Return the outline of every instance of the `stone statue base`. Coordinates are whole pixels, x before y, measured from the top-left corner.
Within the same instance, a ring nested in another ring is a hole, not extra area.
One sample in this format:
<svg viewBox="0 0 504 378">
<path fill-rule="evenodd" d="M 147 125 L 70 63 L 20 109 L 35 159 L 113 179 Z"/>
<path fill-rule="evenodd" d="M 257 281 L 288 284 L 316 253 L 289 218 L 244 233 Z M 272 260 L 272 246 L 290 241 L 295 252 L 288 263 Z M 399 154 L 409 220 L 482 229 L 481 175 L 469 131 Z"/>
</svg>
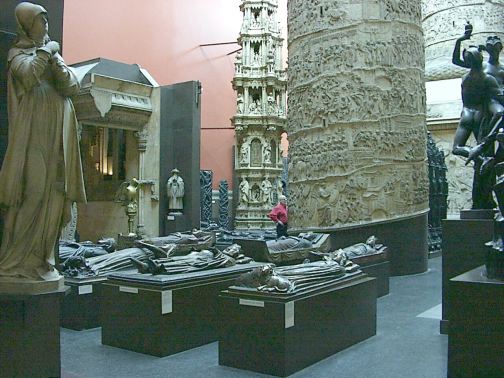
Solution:
<svg viewBox="0 0 504 378">
<path fill-rule="evenodd" d="M 0 333 L 1 340 L 0 345 L 0 365 L 2 369 L 0 376 L 5 377 L 61 377 L 60 350 L 60 305 L 66 292 L 66 288 L 33 295 L 21 294 L 5 294 L 0 291 L 0 306 L 1 310 Z"/>
<path fill-rule="evenodd" d="M 375 280 L 363 274 L 342 279 L 334 284 L 317 288 L 307 293 L 290 294 L 270 293 L 259 293 L 254 289 L 232 286 L 227 290 L 221 292 L 218 301 L 221 311 L 225 311 L 227 321 L 219 323 L 219 365 L 227 366 L 282 377 L 288 376 L 317 362 L 376 334 L 376 291 Z M 266 329 L 268 342 L 257 335 L 264 335 Z"/>
<path fill-rule="evenodd" d="M 184 215 L 182 212 L 175 210 L 170 210 L 170 212 L 166 215 L 165 220 L 165 226 L 164 235 L 168 235 L 172 233 L 179 232 L 183 232 L 188 230 L 189 223 L 188 222 L 188 217 L 184 217 Z"/>
<path fill-rule="evenodd" d="M 33 280 L 11 277 L 0 277 L 0 294 L 28 295 L 43 294 L 62 290 L 64 287 L 64 277 L 59 275 L 57 279 L 46 281 Z"/>
<path fill-rule="evenodd" d="M 119 250 L 123 249 L 132 248 L 136 246 L 136 241 L 140 239 L 140 237 L 136 234 L 129 234 L 125 235 L 121 234 L 118 234 L 118 245 L 117 249 Z"/>
<path fill-rule="evenodd" d="M 491 209 L 471 209 L 467 210 L 461 210 L 460 213 L 460 219 L 493 219 L 495 215 L 495 210 Z"/>
<path fill-rule="evenodd" d="M 486 269 L 486 274 L 487 278 L 492 279 L 501 280 L 499 281 L 504 281 L 504 252 L 496 249 L 488 245 L 486 253 L 486 259 L 485 263 Z"/>
</svg>

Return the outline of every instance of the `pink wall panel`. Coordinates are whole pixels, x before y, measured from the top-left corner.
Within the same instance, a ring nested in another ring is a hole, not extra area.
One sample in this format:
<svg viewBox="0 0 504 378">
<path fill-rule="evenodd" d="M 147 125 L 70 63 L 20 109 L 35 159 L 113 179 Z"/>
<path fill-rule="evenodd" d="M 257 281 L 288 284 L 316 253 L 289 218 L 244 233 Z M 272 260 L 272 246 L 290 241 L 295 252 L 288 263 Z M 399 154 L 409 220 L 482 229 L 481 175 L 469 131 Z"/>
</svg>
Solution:
<svg viewBox="0 0 504 378">
<path fill-rule="evenodd" d="M 100 57 L 128 63 L 135 63 L 148 70 L 159 84 L 163 85 L 191 80 L 199 80 L 202 84 L 202 122 L 201 169 L 213 169 L 216 183 L 221 179 L 227 179 L 231 183 L 232 157 L 231 153 L 234 142 L 234 133 L 231 127 L 230 119 L 235 111 L 235 94 L 231 86 L 234 70 L 234 54 L 226 55 L 240 47 L 236 44 L 199 47 L 203 44 L 236 41 L 242 21 L 242 14 L 239 9 L 240 0 L 85 0 L 65 0 L 63 37 L 65 60 L 70 64 Z M 279 0 L 279 16 L 286 31 L 286 0 Z"/>
</svg>

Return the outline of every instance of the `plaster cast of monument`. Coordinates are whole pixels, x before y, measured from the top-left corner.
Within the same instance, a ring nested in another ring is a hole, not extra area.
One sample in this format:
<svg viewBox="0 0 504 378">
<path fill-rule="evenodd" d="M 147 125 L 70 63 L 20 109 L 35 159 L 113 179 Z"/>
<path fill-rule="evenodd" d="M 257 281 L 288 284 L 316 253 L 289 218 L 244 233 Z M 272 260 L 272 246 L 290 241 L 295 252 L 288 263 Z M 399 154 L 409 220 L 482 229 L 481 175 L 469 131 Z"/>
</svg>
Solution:
<svg viewBox="0 0 504 378">
<path fill-rule="evenodd" d="M 283 161 L 278 149 L 285 124 L 286 74 L 282 67 L 282 37 L 276 21 L 278 4 L 276 0 L 263 1 L 259 0 L 242 0 L 240 7 L 244 17 L 240 33 L 239 43 L 242 48 L 241 53 L 236 55 L 233 87 L 237 93 L 237 110 L 233 119 L 236 135 L 236 152 L 235 169 L 237 177 L 247 177 L 248 188 L 240 193 L 239 205 L 235 211 L 235 229 L 253 229 L 269 228 L 273 226 L 266 216 L 264 191 L 260 189 L 268 184 L 264 181 L 267 176 L 272 184 L 281 176 Z"/>
<path fill-rule="evenodd" d="M 327 259 L 323 261 L 310 262 L 306 262 L 302 264 L 282 267 L 274 267 L 274 265 L 269 264 L 259 268 L 255 268 L 252 272 L 246 273 L 237 278 L 236 285 L 238 286 L 254 288 L 258 291 L 274 293 L 297 293 L 312 288 L 320 286 L 324 286 L 343 278 L 349 274 L 354 273 L 358 271 L 359 266 L 344 258 L 344 256 L 338 256 L 339 262 L 334 259 Z"/>
<path fill-rule="evenodd" d="M 266 164 L 271 164 L 271 145 L 270 145 L 267 140 L 266 142 L 263 146 L 262 155 L 263 153 L 263 163 Z"/>
<path fill-rule="evenodd" d="M 243 114 L 244 108 L 244 101 L 243 96 L 240 92 L 237 97 L 237 114 Z"/>
<path fill-rule="evenodd" d="M 240 164 L 247 166 L 250 162 L 250 147 L 248 143 L 243 143 L 240 149 Z"/>
<path fill-rule="evenodd" d="M 233 266 L 237 264 L 245 264 L 253 261 L 239 252 L 239 246 L 233 245 L 221 252 L 216 248 L 212 248 L 199 251 L 194 251 L 182 256 L 167 257 L 154 259 L 150 258 L 145 262 L 138 261 L 134 258 L 130 258 L 140 273 L 149 273 L 154 275 L 161 274 L 166 275 L 188 273 L 197 271 L 221 268 Z"/>
<path fill-rule="evenodd" d="M 59 240 L 59 259 L 60 263 L 65 262 L 68 258 L 75 257 L 80 257 L 89 258 L 104 255 L 108 253 L 114 252 L 116 248 L 116 242 L 114 238 L 105 238 L 100 240 L 95 244 L 89 241 L 86 241 L 79 243 L 72 240 Z"/>
<path fill-rule="evenodd" d="M 460 58 L 460 46 L 462 41 L 470 39 L 473 30 L 472 25 L 467 24 L 464 35 L 457 39 L 453 53 L 453 63 L 471 70 L 462 78 L 462 94 L 463 108 L 458 126 L 454 137 L 453 148 L 453 153 L 474 160 L 474 172 L 472 196 L 473 204 L 472 209 L 492 209 L 495 205 L 492 196 L 492 190 L 495 180 L 494 176 L 481 171 L 481 165 L 485 157 L 493 155 L 493 145 L 487 144 L 482 144 L 484 137 L 490 134 L 500 121 L 503 107 L 498 103 L 502 101 L 502 92 L 495 78 L 483 72 L 483 57 L 480 47 L 471 46 L 463 51 L 463 59 Z M 471 148 L 465 145 L 472 133 L 483 151 L 478 153 L 478 158 L 473 159 L 470 155 Z"/>
<path fill-rule="evenodd" d="M 250 199 L 250 187 L 249 183 L 245 177 L 242 177 L 242 181 L 240 183 L 239 187 L 240 193 L 240 197 L 239 201 L 240 205 L 246 206 L 249 203 Z"/>
<path fill-rule="evenodd" d="M 172 176 L 168 179 L 166 187 L 167 187 L 167 193 L 169 201 L 169 210 L 183 210 L 184 183 L 183 179 L 178 175 L 181 172 L 176 168 L 172 170 Z"/>
<path fill-rule="evenodd" d="M 135 247 L 118 250 L 114 252 L 94 257 L 86 258 L 83 256 L 72 256 L 67 259 L 61 267 L 63 274 L 67 277 L 71 277 L 82 278 L 104 276 L 110 273 L 116 272 L 121 270 L 130 269 L 134 267 L 133 263 L 131 261 L 132 258 L 138 261 L 147 261 L 148 258 L 154 257 L 153 253 L 147 248 L 142 248 Z"/>
<path fill-rule="evenodd" d="M 123 249 L 100 256 L 87 258 L 84 254 L 76 253 L 67 259 L 62 266 L 63 274 L 68 277 L 75 277 L 80 278 L 100 276 L 134 267 L 132 260 L 133 259 L 137 262 L 146 263 L 149 258 L 166 258 L 181 255 L 186 255 L 191 252 L 211 248 L 215 243 L 213 235 L 199 230 L 195 230 L 191 232 L 181 233 L 178 232 L 161 237 L 157 237 L 140 240 L 135 241 L 135 247 Z"/>
<path fill-rule="evenodd" d="M 268 210 L 272 203 L 272 192 L 273 186 L 271 182 L 268 177 L 267 175 L 262 182 L 260 187 L 261 189 L 262 195 L 261 202 L 265 204 Z"/>
<path fill-rule="evenodd" d="M 353 227 L 381 221 L 400 220 L 428 212 L 428 179 L 426 165 L 426 147 L 423 35 L 420 25 L 421 3 L 415 0 L 370 2 L 359 0 L 349 2 L 289 0 L 288 5 L 289 45 L 288 107 L 289 167 L 289 202 L 292 214 L 291 231 L 330 230 L 345 226 Z"/>
<path fill-rule="evenodd" d="M 0 203 L 7 208 L 2 244 L 0 251 L 0 276 L 3 281 L 6 276 L 16 280 L 61 281 L 61 277 L 54 269 L 54 251 L 61 227 L 69 221 L 72 202 L 82 202 L 86 200 L 83 181 L 78 138 L 78 126 L 73 107 L 69 97 L 79 91 L 79 83 L 72 70 L 68 68 L 59 53 L 59 43 L 50 40 L 48 34 L 48 15 L 44 8 L 35 4 L 23 2 L 16 7 L 15 14 L 18 26 L 17 38 L 8 55 L 9 143 L 0 175 Z"/>
</svg>

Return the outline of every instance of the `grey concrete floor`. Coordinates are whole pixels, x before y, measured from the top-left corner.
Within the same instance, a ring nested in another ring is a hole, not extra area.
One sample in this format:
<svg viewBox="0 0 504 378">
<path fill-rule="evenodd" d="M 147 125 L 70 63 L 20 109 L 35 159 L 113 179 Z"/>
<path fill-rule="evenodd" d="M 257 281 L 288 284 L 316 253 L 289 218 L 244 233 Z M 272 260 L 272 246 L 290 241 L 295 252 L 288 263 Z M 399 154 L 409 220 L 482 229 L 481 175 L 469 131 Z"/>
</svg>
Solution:
<svg viewBox="0 0 504 378">
<path fill-rule="evenodd" d="M 429 269 L 426 273 L 408 276 L 390 278 L 390 294 L 378 299 L 377 334 L 373 337 L 325 359 L 291 376 L 292 377 L 322 377 L 431 378 L 446 377 L 447 357 L 447 337 L 439 334 L 439 326 L 441 295 L 441 257 L 429 260 Z M 159 358 L 101 345 L 101 328 L 84 331 L 73 331 L 61 328 L 61 348 L 62 376 L 68 378 L 123 377 L 266 377 L 261 374 L 224 367 L 218 365 L 218 342 L 213 343 L 167 357 Z"/>
</svg>

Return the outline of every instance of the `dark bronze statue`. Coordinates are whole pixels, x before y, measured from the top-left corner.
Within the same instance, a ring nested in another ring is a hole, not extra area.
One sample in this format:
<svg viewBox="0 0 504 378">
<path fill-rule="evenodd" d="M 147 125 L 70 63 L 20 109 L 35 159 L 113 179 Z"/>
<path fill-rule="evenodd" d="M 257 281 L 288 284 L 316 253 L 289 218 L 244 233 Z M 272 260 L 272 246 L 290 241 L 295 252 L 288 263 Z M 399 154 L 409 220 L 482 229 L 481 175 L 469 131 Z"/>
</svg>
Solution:
<svg viewBox="0 0 504 378">
<path fill-rule="evenodd" d="M 495 77 L 487 73 L 491 64 L 486 64 L 486 73 L 483 67 L 483 56 L 481 52 L 485 47 L 470 46 L 463 51 L 461 60 L 460 53 L 461 42 L 470 39 L 473 30 L 472 25 L 467 24 L 464 35 L 457 39 L 453 53 L 452 63 L 471 70 L 462 77 L 462 94 L 463 108 L 458 127 L 455 134 L 453 146 L 453 153 L 467 158 L 474 161 L 474 172 L 472 196 L 473 204 L 472 209 L 492 209 L 495 205 L 492 196 L 492 190 L 495 180 L 493 175 L 484 173 L 481 168 L 485 158 L 493 155 L 493 145 L 489 143 L 483 143 L 485 137 L 495 132 L 502 121 L 503 107 L 502 89 Z M 479 146 L 477 150 L 473 149 L 466 145 L 471 134 L 473 134 Z M 493 49 L 492 53 L 494 57 L 497 49 Z M 495 58 L 491 59 L 491 63 L 495 63 Z"/>
<path fill-rule="evenodd" d="M 492 241 L 487 244 L 486 267 L 488 278 L 504 280 L 504 188 L 504 128 L 500 128 L 495 132 L 493 132 L 485 138 L 484 144 L 494 144 L 495 140 L 499 144 L 496 152 L 493 156 L 487 157 L 481 169 L 485 171 L 484 173 L 492 175 L 496 178 L 496 182 L 493 188 L 498 204 L 498 212 L 495 217 L 494 222 L 494 236 Z M 483 150 L 479 145 L 474 148 L 476 158 Z"/>
<path fill-rule="evenodd" d="M 447 215 L 448 182 L 446 177 L 447 165 L 446 167 L 444 152 L 438 148 L 430 132 L 428 132 L 427 147 L 427 151 L 429 175 L 429 201 L 428 228 L 428 247 L 429 253 L 437 253 L 441 252 L 442 236 L 442 227 L 441 220 L 446 219 Z"/>
</svg>

